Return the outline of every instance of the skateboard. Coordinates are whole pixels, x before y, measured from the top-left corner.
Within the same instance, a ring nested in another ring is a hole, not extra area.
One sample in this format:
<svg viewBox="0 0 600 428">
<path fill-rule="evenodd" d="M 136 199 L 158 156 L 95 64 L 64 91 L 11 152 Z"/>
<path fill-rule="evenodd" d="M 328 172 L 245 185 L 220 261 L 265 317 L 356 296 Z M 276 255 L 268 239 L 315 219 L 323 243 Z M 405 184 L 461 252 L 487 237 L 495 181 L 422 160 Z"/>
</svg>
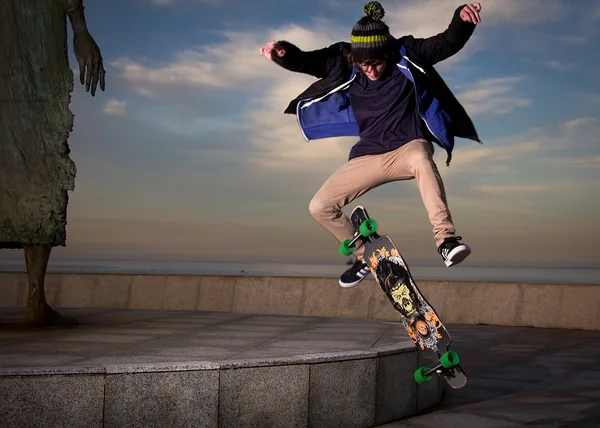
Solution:
<svg viewBox="0 0 600 428">
<path fill-rule="evenodd" d="M 433 308 L 423 296 L 417 286 L 402 255 L 388 235 L 378 235 L 378 224 L 370 218 L 365 208 L 359 204 L 352 212 L 350 219 L 355 229 L 354 238 L 343 241 L 339 247 L 339 252 L 346 256 L 352 254 L 356 248 L 356 244 L 360 239 L 365 247 L 364 258 L 377 282 L 401 317 L 402 322 L 410 338 L 423 358 L 431 362 L 432 368 L 425 366 L 419 367 L 414 373 L 414 378 L 417 383 L 425 383 L 432 379 L 433 374 L 442 375 L 451 388 L 460 389 L 466 384 L 467 378 L 459 363 L 458 353 L 449 350 L 452 338 Z"/>
</svg>

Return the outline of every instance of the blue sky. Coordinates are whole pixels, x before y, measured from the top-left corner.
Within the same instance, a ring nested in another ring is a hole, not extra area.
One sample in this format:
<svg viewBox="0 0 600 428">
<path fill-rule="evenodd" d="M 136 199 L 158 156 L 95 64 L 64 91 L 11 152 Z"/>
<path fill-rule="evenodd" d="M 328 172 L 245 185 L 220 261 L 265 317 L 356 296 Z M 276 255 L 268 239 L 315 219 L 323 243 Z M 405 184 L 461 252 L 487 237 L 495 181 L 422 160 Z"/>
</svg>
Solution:
<svg viewBox="0 0 600 428">
<path fill-rule="evenodd" d="M 107 89 L 92 98 L 76 80 L 71 106 L 76 121 L 69 142 L 78 170 L 75 191 L 70 194 L 66 248 L 54 249 L 55 257 L 91 258 L 118 257 L 156 259 L 345 262 L 337 252 L 337 242 L 308 215 L 308 204 L 324 180 L 346 159 L 354 138 L 346 138 L 304 142 L 293 116 L 281 114 L 289 101 L 315 80 L 311 77 L 287 72 L 259 56 L 258 49 L 271 39 L 286 39 L 309 51 L 349 37 L 352 26 L 363 14 L 364 1 L 330 0 L 293 2 L 221 0 L 85 1 L 88 28 L 100 47 L 105 62 Z M 458 234 L 473 247 L 470 265 L 600 266 L 597 256 L 600 162 L 600 2 L 583 0 L 498 0 L 482 2 L 482 21 L 464 50 L 436 67 L 473 118 L 484 145 L 457 139 L 452 165 L 445 167 L 445 154 L 438 150 L 435 157 L 444 179 Z M 414 181 L 389 183 L 345 207 L 348 213 L 358 202 L 365 205 L 413 264 L 442 264 L 436 252 L 431 228 Z M 458 3 L 444 0 L 382 1 L 393 34 L 426 37 L 445 30 Z M 77 68 L 69 35 L 70 67 Z M 14 252 L 3 251 L 0 255 L 15 257 Z"/>
</svg>

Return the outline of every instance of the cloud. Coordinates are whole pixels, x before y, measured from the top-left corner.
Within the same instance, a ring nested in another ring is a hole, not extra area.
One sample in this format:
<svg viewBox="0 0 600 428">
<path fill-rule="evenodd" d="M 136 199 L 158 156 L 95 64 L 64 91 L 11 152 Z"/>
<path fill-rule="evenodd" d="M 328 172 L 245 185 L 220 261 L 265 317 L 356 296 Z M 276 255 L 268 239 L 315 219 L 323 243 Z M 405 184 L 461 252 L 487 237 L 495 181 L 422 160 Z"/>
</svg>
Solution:
<svg viewBox="0 0 600 428">
<path fill-rule="evenodd" d="M 333 9 L 340 9 L 343 7 L 344 7 L 343 1 L 339 0 L 320 0 L 320 3 L 324 5 L 326 7 Z"/>
<path fill-rule="evenodd" d="M 596 121 L 596 118 L 584 117 L 580 118 L 579 118 L 563 122 L 562 121 L 562 126 L 566 128 L 573 128 L 587 125 L 592 123 Z"/>
<path fill-rule="evenodd" d="M 104 108 L 104 112 L 109 115 L 122 116 L 126 115 L 127 105 L 126 101 L 120 101 L 112 99 L 114 100 L 109 100 L 106 104 Z"/>
<path fill-rule="evenodd" d="M 554 36 L 556 35 L 547 35 L 544 37 L 546 37 L 551 40 L 557 40 L 566 43 L 571 44 L 575 44 L 580 45 L 586 43 L 588 40 L 588 38 L 584 36 L 566 35 Z"/>
<path fill-rule="evenodd" d="M 576 91 L 571 95 L 573 95 L 572 100 L 573 100 L 577 103 L 585 102 L 586 103 L 592 104 L 596 104 L 600 103 L 600 93 L 596 93 L 588 91 L 586 92 L 580 91 Z"/>
<path fill-rule="evenodd" d="M 473 117 L 484 115 L 501 115 L 509 113 L 515 109 L 529 106 L 533 100 L 521 96 L 515 88 L 524 78 L 515 75 L 510 77 L 492 78 L 479 80 L 467 89 L 457 93 L 457 97 L 461 102 L 469 114 Z M 457 87 L 459 92 L 464 86 L 463 85 Z"/>
<path fill-rule="evenodd" d="M 261 167 L 278 168 L 307 168 L 306 164 L 298 161 L 310 161 L 312 167 L 331 168 L 331 159 L 343 160 L 347 154 L 343 139 L 312 142 L 309 146 L 302 136 L 295 117 L 282 114 L 289 101 L 314 81 L 315 77 L 287 71 L 259 55 L 259 48 L 270 39 L 283 39 L 292 41 L 304 50 L 318 49 L 343 38 L 344 30 L 328 20 L 316 19 L 310 29 L 291 25 L 267 32 L 266 37 L 261 37 L 259 33 L 227 33 L 223 42 L 177 53 L 173 63 L 154 66 L 143 65 L 128 58 L 121 58 L 111 64 L 117 69 L 119 74 L 138 94 L 160 100 L 177 98 L 178 102 L 187 97 L 206 100 L 204 104 L 215 105 L 207 102 L 207 97 L 217 88 L 220 92 L 219 102 L 223 102 L 223 90 L 236 90 L 237 96 L 228 113 L 240 115 L 243 122 L 240 126 L 246 129 L 245 137 L 255 146 L 248 159 Z"/>
<path fill-rule="evenodd" d="M 545 60 L 547 61 L 542 61 L 542 65 L 543 65 L 555 71 L 561 72 L 565 72 L 573 68 L 575 64 L 564 62 L 566 61 L 552 60 Z"/>
<path fill-rule="evenodd" d="M 596 21 L 600 20 L 600 5 L 596 4 L 595 7 L 590 14 L 589 17 L 591 21 Z"/>
<path fill-rule="evenodd" d="M 596 188 L 600 186 L 600 181 L 556 181 L 551 183 L 541 184 L 500 185 L 492 186 L 474 186 L 473 189 L 495 196 L 504 195 L 523 195 L 529 198 L 531 194 L 537 194 L 545 192 L 571 192 L 575 189 L 592 188 Z M 596 159 L 596 163 L 598 163 L 599 159 Z"/>
<path fill-rule="evenodd" d="M 284 39 L 292 41 L 304 50 L 317 49 L 337 41 L 349 39 L 347 24 L 322 18 L 314 18 L 312 25 L 303 27 L 293 24 L 267 30 L 263 28 L 240 32 L 225 32 L 223 42 L 178 52 L 170 63 L 145 63 L 124 56 L 112 62 L 122 78 L 132 85 L 137 93 L 148 97 L 153 96 L 159 86 L 179 86 L 201 88 L 232 88 L 251 91 L 253 81 L 268 79 L 291 79 L 295 77 L 289 72 L 278 70 L 257 54 L 259 47 L 271 39 Z M 455 1 L 424 0 L 405 3 L 401 5 L 391 4 L 386 9 L 385 19 L 395 35 L 412 34 L 418 37 L 429 37 L 446 29 L 457 6 Z M 555 0 L 532 0 L 525 2 L 514 0 L 495 0 L 483 5 L 483 25 L 489 27 L 507 25 L 530 25 L 551 19 L 562 10 L 561 3 Z M 478 43 L 476 36 L 467 45 L 466 50 Z M 173 0 L 155 0 L 161 3 L 169 3 Z"/>
<path fill-rule="evenodd" d="M 475 53 L 483 50 L 487 41 L 494 31 L 506 31 L 506 27 L 524 27 L 529 28 L 535 25 L 542 24 L 556 20 L 564 13 L 565 5 L 559 0 L 490 0 L 482 2 L 481 21 L 470 40 L 460 52 L 439 65 L 439 69 L 445 69 L 467 59 Z M 456 9 L 460 4 L 452 0 L 415 0 L 399 5 L 391 5 L 386 8 L 386 14 L 384 18 L 394 33 L 411 34 L 416 37 L 425 38 L 435 35 L 446 30 Z"/>
<path fill-rule="evenodd" d="M 584 169 L 595 169 L 600 168 L 600 155 L 595 156 L 587 157 L 572 158 L 568 158 L 560 161 L 569 166 L 572 167 Z"/>
<path fill-rule="evenodd" d="M 549 168 L 557 171 L 557 174 L 569 174 L 564 167 L 567 159 L 573 157 L 573 153 L 585 151 L 591 153 L 590 158 L 594 158 L 598 152 L 598 137 L 600 129 L 594 125 L 598 122 L 593 118 L 584 117 L 569 120 L 544 127 L 534 127 L 523 133 L 505 136 L 484 141 L 483 145 L 466 145 L 460 144 L 455 150 L 451 167 L 442 169 L 444 179 L 455 180 L 468 187 L 479 177 L 498 173 L 505 177 L 520 171 L 532 171 L 536 169 L 543 171 Z"/>
<path fill-rule="evenodd" d="M 553 186 L 547 185 L 541 185 L 527 184 L 525 185 L 516 185 L 494 186 L 479 186 L 473 187 L 477 190 L 494 195 L 502 194 L 523 193 L 537 193 L 545 191 L 551 191 Z"/>
<path fill-rule="evenodd" d="M 386 8 L 386 13 L 384 19 L 396 32 L 400 31 L 405 34 L 412 34 L 416 37 L 428 37 L 445 30 L 449 24 L 453 13 L 460 4 L 452 0 L 415 0 L 398 6 L 394 5 Z M 507 25 L 516 26 L 527 26 L 549 22 L 559 18 L 564 10 L 564 4 L 559 0 L 490 0 L 482 2 L 481 21 L 480 28 L 484 29 L 490 27 L 503 27 Z"/>
<path fill-rule="evenodd" d="M 311 29 L 293 25 L 277 28 L 265 33 L 264 30 L 249 32 L 223 32 L 224 41 L 178 52 L 170 63 L 146 65 L 126 57 L 119 58 L 110 64 L 118 71 L 119 76 L 135 88 L 136 92 L 142 95 L 152 97 L 163 87 L 179 87 L 195 89 L 233 89 L 247 93 L 260 93 L 271 81 L 283 82 L 287 80 L 296 81 L 303 78 L 305 82 L 313 78 L 291 73 L 280 68 L 259 55 L 259 48 L 271 39 L 283 39 L 290 40 L 304 50 L 317 49 L 328 45 L 342 38 L 345 32 L 330 21 L 317 19 Z M 256 82 L 263 82 L 262 86 L 256 86 Z"/>
<path fill-rule="evenodd" d="M 348 150 L 357 138 L 341 138 L 305 142 L 294 116 L 282 114 L 289 101 L 314 81 L 313 77 L 287 71 L 269 62 L 258 54 L 258 48 L 271 39 L 283 39 L 291 41 L 304 50 L 317 49 L 348 38 L 348 25 L 329 19 L 315 18 L 311 23 L 303 26 L 291 24 L 273 28 L 223 33 L 223 41 L 177 52 L 169 63 L 122 57 L 112 63 L 120 78 L 139 95 L 160 102 L 180 103 L 191 107 L 191 99 L 204 100 L 207 106 L 216 105 L 208 100 L 209 94 L 222 103 L 225 91 L 234 90 L 236 105 L 228 105 L 230 115 L 235 113 L 252 148 L 246 159 L 258 168 L 304 172 L 308 169 L 318 172 L 331 171 L 347 159 Z M 451 67 L 453 63 L 469 56 L 485 38 L 484 28 L 511 25 L 529 25 L 553 19 L 560 10 L 560 3 L 553 0 L 546 2 L 535 0 L 527 3 L 512 1 L 484 3 L 482 26 L 457 58 L 446 62 L 445 67 Z M 457 6 L 456 2 L 425 0 L 386 6 L 386 21 L 396 35 L 411 33 L 418 37 L 429 37 L 446 29 Z M 531 104 L 530 100 L 516 91 L 522 77 L 514 76 L 481 80 L 471 87 L 465 87 L 458 97 L 473 116 L 486 115 L 502 115 Z M 195 105 L 191 112 L 205 114 Z"/>
<path fill-rule="evenodd" d="M 565 2 L 558 0 L 530 0 L 526 1 L 516 0 L 490 0 L 482 3 L 482 12 L 489 14 L 489 19 L 482 18 L 482 23 L 492 26 L 502 26 L 507 24 L 515 26 L 522 26 L 527 27 L 533 25 L 542 24 L 558 20 L 566 13 L 566 7 Z"/>
</svg>

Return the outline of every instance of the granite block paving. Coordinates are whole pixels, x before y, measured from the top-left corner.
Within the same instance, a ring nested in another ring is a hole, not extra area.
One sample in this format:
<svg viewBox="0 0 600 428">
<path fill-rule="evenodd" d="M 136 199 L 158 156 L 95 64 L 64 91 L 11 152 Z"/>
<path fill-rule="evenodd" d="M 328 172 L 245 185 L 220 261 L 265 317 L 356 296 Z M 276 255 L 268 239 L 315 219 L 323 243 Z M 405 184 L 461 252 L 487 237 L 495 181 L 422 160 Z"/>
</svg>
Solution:
<svg viewBox="0 0 600 428">
<path fill-rule="evenodd" d="M 449 325 L 454 339 L 454 349 L 458 352 L 468 377 L 468 384 L 462 390 L 448 390 L 440 402 L 418 415 L 399 421 L 382 424 L 380 428 L 421 427 L 476 427 L 481 428 L 537 426 L 591 428 L 600 426 L 600 331 L 569 330 L 517 327 Z"/>
<path fill-rule="evenodd" d="M 309 365 L 284 365 L 272 367 L 254 367 L 234 369 L 226 369 L 221 371 L 221 385 L 219 415 L 219 427 L 230 428 L 295 427 L 299 428 L 307 426 L 309 383 Z"/>
<path fill-rule="evenodd" d="M 309 316 L 288 316 L 271 314 L 210 312 L 171 310 L 146 310 L 70 309 L 61 311 L 80 320 L 79 326 L 36 328 L 24 326 L 16 308 L 0 310 L 0 386 L 4 399 L 0 404 L 4 420 L 2 427 L 37 426 L 44 420 L 53 421 L 51 426 L 206 427 L 367 427 L 375 425 L 378 405 L 388 420 L 411 413 L 417 406 L 414 382 L 411 378 L 416 359 L 416 350 L 400 324 Z M 72 420 L 62 419 L 61 408 L 71 404 L 79 414 Z M 47 403 L 37 422 L 35 409 L 40 399 Z M 395 408 L 392 393 L 410 402 Z M 54 391 L 64 384 L 65 391 Z M 49 402 L 44 395 L 53 395 Z"/>
<path fill-rule="evenodd" d="M 413 383 L 412 371 L 417 368 L 417 355 L 414 353 L 408 353 L 384 356 L 379 359 L 377 368 L 376 385 L 376 418 L 375 422 L 377 425 L 402 418 L 408 415 L 416 414 L 417 408 L 417 384 Z M 391 378 L 396 379 L 396 382 L 387 382 L 386 380 Z"/>
<path fill-rule="evenodd" d="M 218 413 L 219 375 L 218 370 L 147 373 L 114 374 L 106 376 L 106 390 L 105 427 L 122 427 L 125 420 L 127 427 L 135 428 L 158 427 L 217 427 Z"/>
<path fill-rule="evenodd" d="M 400 324 L 393 322 L 370 322 L 314 316 L 290 316 L 221 312 L 71 309 L 65 312 L 81 320 L 80 327 L 35 329 L 21 325 L 23 309 L 11 308 L 0 310 L 0 427 L 83 426 L 198 426 L 209 427 L 226 426 L 413 427 L 518 427 L 523 426 L 600 427 L 600 331 L 470 325 L 448 325 L 468 379 L 466 388 L 451 391 L 442 381 L 416 386 L 412 381 L 412 372 L 417 365 L 417 355 Z"/>
<path fill-rule="evenodd" d="M 104 380 L 102 376 L 95 375 L 67 376 L 0 376 L 0 427 L 24 427 L 31 428 L 62 427 L 85 428 L 102 426 L 104 393 Z"/>
<path fill-rule="evenodd" d="M 375 358 L 352 361 L 345 361 L 328 364 L 316 364 L 311 367 L 309 404 L 311 408 L 309 427 L 324 427 L 355 428 L 373 426 L 374 422 L 376 399 L 376 384 L 377 362 Z"/>
</svg>

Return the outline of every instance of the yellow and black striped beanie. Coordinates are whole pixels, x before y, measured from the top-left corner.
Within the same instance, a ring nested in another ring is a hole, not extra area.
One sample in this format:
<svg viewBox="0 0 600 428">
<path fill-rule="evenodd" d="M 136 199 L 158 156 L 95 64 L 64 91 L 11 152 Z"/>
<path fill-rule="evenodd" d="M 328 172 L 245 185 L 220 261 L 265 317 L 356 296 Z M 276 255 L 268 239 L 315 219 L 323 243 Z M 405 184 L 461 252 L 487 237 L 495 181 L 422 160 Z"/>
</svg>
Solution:
<svg viewBox="0 0 600 428">
<path fill-rule="evenodd" d="M 358 21 L 352 29 L 351 38 L 351 51 L 356 61 L 361 61 L 369 59 L 377 59 L 381 58 L 388 52 L 393 40 L 389 32 L 389 27 L 381 20 L 385 12 L 381 4 L 376 1 L 369 1 L 364 8 L 365 16 Z"/>
</svg>

